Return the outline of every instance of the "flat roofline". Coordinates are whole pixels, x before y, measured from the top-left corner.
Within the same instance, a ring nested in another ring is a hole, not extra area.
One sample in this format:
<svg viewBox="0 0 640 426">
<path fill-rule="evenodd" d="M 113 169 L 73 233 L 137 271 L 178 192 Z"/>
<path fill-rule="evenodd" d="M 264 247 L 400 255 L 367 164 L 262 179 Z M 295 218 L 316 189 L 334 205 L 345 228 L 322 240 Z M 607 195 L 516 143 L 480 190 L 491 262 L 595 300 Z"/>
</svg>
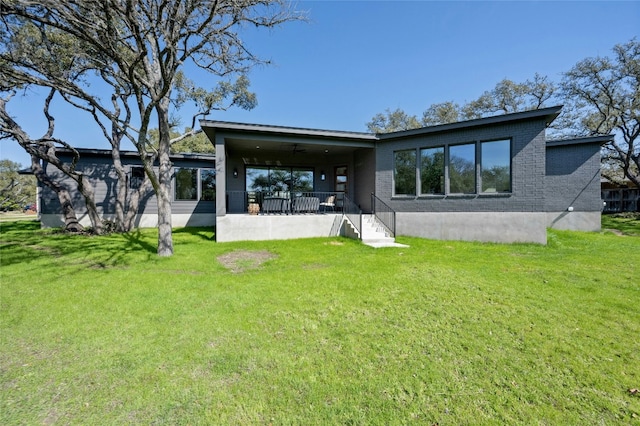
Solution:
<svg viewBox="0 0 640 426">
<path fill-rule="evenodd" d="M 207 160 L 211 160 L 215 159 L 215 154 L 187 153 L 181 153 L 177 154 L 171 154 L 170 159 L 186 159 Z M 111 150 L 107 149 L 76 148 L 75 149 L 80 155 L 102 157 L 111 156 Z M 140 158 L 138 151 L 120 151 L 121 157 L 134 158 Z M 69 154 L 73 153 L 71 149 L 60 148 L 55 151 L 62 153 Z"/>
<path fill-rule="evenodd" d="M 203 129 L 207 128 L 216 131 L 226 131 L 246 133 L 264 133 L 293 136 L 307 136 L 325 138 L 345 138 L 372 141 L 376 141 L 377 137 L 374 133 L 333 130 L 316 129 L 308 128 L 285 126 L 232 122 L 212 120 L 200 120 L 200 124 Z"/>
<path fill-rule="evenodd" d="M 549 140 L 546 141 L 546 145 L 549 147 L 560 146 L 572 145 L 585 144 L 592 144 L 596 143 L 602 145 L 614 140 L 614 134 L 610 134 L 608 135 L 602 135 L 585 137 L 565 139 Z"/>
</svg>

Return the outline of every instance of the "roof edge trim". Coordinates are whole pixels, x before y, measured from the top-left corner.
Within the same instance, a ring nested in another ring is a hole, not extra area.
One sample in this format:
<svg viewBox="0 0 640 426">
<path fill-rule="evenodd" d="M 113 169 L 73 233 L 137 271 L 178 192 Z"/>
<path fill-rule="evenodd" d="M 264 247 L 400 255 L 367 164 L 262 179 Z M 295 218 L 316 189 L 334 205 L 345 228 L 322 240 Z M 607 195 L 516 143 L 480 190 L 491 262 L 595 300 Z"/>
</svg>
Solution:
<svg viewBox="0 0 640 426">
<path fill-rule="evenodd" d="M 378 134 L 379 140 L 385 140 L 415 136 L 425 134 L 435 133 L 469 128 L 503 123 L 517 121 L 528 120 L 546 117 L 548 126 L 559 115 L 563 105 L 558 106 L 499 115 L 438 125 L 396 132 Z"/>
<path fill-rule="evenodd" d="M 546 145 L 549 147 L 561 146 L 583 144 L 592 144 L 597 143 L 601 145 L 613 141 L 615 135 L 611 134 L 606 135 L 602 135 L 583 137 L 566 139 L 548 140 L 546 141 Z"/>
</svg>

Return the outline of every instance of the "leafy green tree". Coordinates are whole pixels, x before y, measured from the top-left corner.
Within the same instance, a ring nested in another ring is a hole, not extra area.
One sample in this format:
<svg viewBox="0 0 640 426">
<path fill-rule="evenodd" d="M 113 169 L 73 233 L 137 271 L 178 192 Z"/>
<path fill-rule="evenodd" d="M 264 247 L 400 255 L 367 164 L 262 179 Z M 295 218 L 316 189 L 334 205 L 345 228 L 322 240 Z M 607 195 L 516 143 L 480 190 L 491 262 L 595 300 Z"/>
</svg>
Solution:
<svg viewBox="0 0 640 426">
<path fill-rule="evenodd" d="M 462 114 L 462 108 L 456 103 L 449 101 L 442 103 L 432 104 L 428 109 L 423 112 L 421 124 L 423 126 L 430 126 L 455 122 L 460 121 Z"/>
<path fill-rule="evenodd" d="M 171 154 L 188 153 L 215 154 L 215 147 L 202 131 L 194 131 L 190 128 L 186 128 L 183 133 L 173 130 L 171 132 Z M 148 137 L 149 143 L 157 147 L 159 138 L 158 137 L 158 129 L 150 129 Z"/>
<path fill-rule="evenodd" d="M 21 175 L 17 172 L 23 167 L 20 164 L 7 159 L 2 159 L 0 162 L 0 210 L 6 211 L 11 210 L 18 210 L 36 202 L 36 181 L 34 176 L 30 175 Z"/>
<path fill-rule="evenodd" d="M 421 127 L 420 121 L 413 115 L 409 115 L 400 109 L 399 108 L 394 111 L 388 109 L 383 113 L 376 114 L 367 125 L 368 130 L 373 133 L 388 133 L 407 130 Z"/>
<path fill-rule="evenodd" d="M 640 187 L 640 143 L 638 139 L 640 132 L 640 43 L 635 38 L 628 42 L 614 46 L 612 56 L 586 58 L 575 65 L 572 69 L 565 73 L 561 83 L 561 91 L 566 100 L 567 113 L 563 121 L 570 131 L 578 135 L 615 134 L 614 140 L 605 146 L 603 158 L 607 166 L 603 168 L 603 174 L 613 181 L 620 180 L 617 171 L 621 171 L 625 177 Z"/>
<path fill-rule="evenodd" d="M 493 115 L 513 113 L 528 110 L 539 109 L 545 106 L 548 101 L 552 99 L 557 90 L 556 85 L 548 80 L 549 79 L 536 73 L 533 79 L 520 83 L 514 82 L 508 79 L 504 79 L 497 84 L 491 91 L 486 91 L 477 99 L 466 104 L 462 109 L 462 117 L 465 119 L 475 119 Z"/>
<path fill-rule="evenodd" d="M 215 154 L 215 147 L 203 132 L 200 132 L 196 134 L 179 140 L 180 141 L 171 144 L 171 153 L 190 153 Z M 186 133 L 191 132 L 191 130 L 187 128 Z"/>
<path fill-rule="evenodd" d="M 28 0 L 15 0 L 3 5 L 4 28 L 0 33 L 6 40 L 16 30 L 25 25 L 34 25 L 45 39 L 43 45 L 57 45 L 52 36 L 60 32 L 77 44 L 77 53 L 65 58 L 66 62 L 86 61 L 83 67 L 61 68 L 59 76 L 49 71 L 42 61 L 34 63 L 27 54 L 17 57 L 8 49 L 4 49 L 0 62 L 8 58 L 15 66 L 9 70 L 12 77 L 29 83 L 58 89 L 68 101 L 90 112 L 98 120 L 105 117 L 108 124 L 102 127 L 106 136 L 117 134 L 116 143 L 123 137 L 129 138 L 135 145 L 158 201 L 158 254 L 165 257 L 174 254 L 171 230 L 171 105 L 178 106 L 187 99 L 199 100 L 200 114 L 206 115 L 219 99 L 231 99 L 231 105 L 252 109 L 256 98 L 246 90 L 247 80 L 223 83 L 213 90 L 199 89 L 185 78 L 182 69 L 188 61 L 220 78 L 245 74 L 253 65 L 264 62 L 254 56 L 242 42 L 239 31 L 244 25 L 271 28 L 300 17 L 290 11 L 290 4 L 284 0 L 153 0 L 149 1 L 89 0 L 74 2 L 51 0 L 35 3 Z M 112 90 L 111 98 L 107 100 L 88 94 L 87 77 L 98 78 Z M 148 134 L 153 117 L 158 122 L 158 146 L 148 144 Z M 131 117 L 134 112 L 139 125 L 133 127 Z"/>
<path fill-rule="evenodd" d="M 388 109 L 383 113 L 378 113 L 366 124 L 369 131 L 376 133 L 386 133 L 436 125 L 451 123 L 463 120 L 475 119 L 493 115 L 543 108 L 554 98 L 557 92 L 556 85 L 546 77 L 535 74 L 534 78 L 521 83 L 517 83 L 507 79 L 501 80 L 491 91 L 485 91 L 480 97 L 461 106 L 451 101 L 433 104 L 424 111 L 420 121 L 415 115 L 411 115 L 399 108 L 394 111 Z"/>
</svg>

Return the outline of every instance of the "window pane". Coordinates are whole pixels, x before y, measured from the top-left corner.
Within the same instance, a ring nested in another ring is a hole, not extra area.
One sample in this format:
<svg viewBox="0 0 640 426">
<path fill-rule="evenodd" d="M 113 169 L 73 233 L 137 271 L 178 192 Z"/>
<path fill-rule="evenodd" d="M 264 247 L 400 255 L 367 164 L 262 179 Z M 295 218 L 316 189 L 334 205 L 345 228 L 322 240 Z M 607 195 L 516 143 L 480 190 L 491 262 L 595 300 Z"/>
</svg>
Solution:
<svg viewBox="0 0 640 426">
<path fill-rule="evenodd" d="M 144 167 L 131 167 L 130 172 L 131 170 L 129 185 L 130 189 L 139 189 L 142 184 L 144 180 L 145 176 Z"/>
<path fill-rule="evenodd" d="M 268 172 L 268 168 L 251 167 L 247 167 L 246 172 L 246 187 L 247 191 L 268 191 L 270 186 L 269 183 Z"/>
<path fill-rule="evenodd" d="M 291 186 L 291 168 L 271 168 L 269 171 L 270 187 L 270 191 L 279 195 L 283 194 L 290 190 Z"/>
<path fill-rule="evenodd" d="M 298 192 L 312 192 L 314 189 L 313 181 L 314 183 L 314 174 L 312 170 L 298 169 L 293 169 L 292 174 L 292 187 L 293 191 Z"/>
<path fill-rule="evenodd" d="M 450 193 L 475 193 L 476 189 L 475 174 L 475 144 L 463 144 L 449 147 L 449 173 Z"/>
<path fill-rule="evenodd" d="M 511 145 L 509 140 L 483 142 L 481 145 L 481 166 L 482 192 L 511 192 L 511 156 L 510 147 Z"/>
<path fill-rule="evenodd" d="M 407 150 L 405 151 L 398 151 L 394 153 L 394 169 L 395 195 L 416 195 L 416 150 Z"/>
<path fill-rule="evenodd" d="M 197 200 L 197 169 L 181 168 L 183 169 L 176 169 L 175 176 L 176 187 L 175 192 L 175 200 Z"/>
<path fill-rule="evenodd" d="M 201 200 L 206 201 L 215 201 L 216 197 L 216 183 L 215 170 L 211 169 L 201 169 Z"/>
<path fill-rule="evenodd" d="M 437 148 L 421 149 L 421 167 L 420 171 L 421 175 L 421 194 L 444 194 L 444 147 L 439 147 Z"/>
</svg>

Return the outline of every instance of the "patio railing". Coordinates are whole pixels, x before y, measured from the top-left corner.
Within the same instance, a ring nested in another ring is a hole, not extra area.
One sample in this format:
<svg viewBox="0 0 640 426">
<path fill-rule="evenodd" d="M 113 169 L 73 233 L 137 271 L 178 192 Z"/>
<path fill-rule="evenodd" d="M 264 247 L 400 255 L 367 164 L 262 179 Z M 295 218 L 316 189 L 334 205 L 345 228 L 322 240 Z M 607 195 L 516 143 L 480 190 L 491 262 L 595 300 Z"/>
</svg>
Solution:
<svg viewBox="0 0 640 426">
<path fill-rule="evenodd" d="M 244 213 L 271 214 L 294 214 L 317 213 L 327 213 L 341 211 L 342 207 L 341 199 L 339 200 L 335 193 L 328 192 L 288 191 L 227 191 L 226 198 L 227 213 L 233 214 Z"/>
<path fill-rule="evenodd" d="M 396 214 L 394 210 L 386 204 L 379 198 L 373 193 L 371 195 L 371 200 L 372 212 L 375 216 L 378 221 L 390 232 L 390 236 L 395 237 L 396 227 Z"/>
<path fill-rule="evenodd" d="M 362 239 L 362 212 L 358 205 L 353 202 L 348 196 L 344 195 L 344 207 L 343 214 L 348 218 L 351 223 L 356 229 Z"/>
</svg>

